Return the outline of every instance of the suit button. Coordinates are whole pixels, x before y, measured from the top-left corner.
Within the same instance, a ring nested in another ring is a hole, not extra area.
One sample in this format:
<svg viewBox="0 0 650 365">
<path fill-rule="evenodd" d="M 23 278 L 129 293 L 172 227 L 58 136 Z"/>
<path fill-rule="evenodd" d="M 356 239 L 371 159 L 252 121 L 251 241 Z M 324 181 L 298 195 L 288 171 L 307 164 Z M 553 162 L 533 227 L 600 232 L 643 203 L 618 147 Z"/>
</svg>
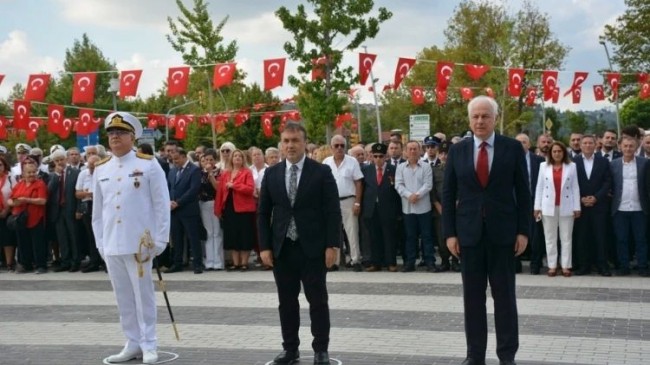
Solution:
<svg viewBox="0 0 650 365">
<path fill-rule="evenodd" d="M 118 191 L 116 194 L 116 195 L 120 195 L 122 193 Z"/>
<path fill-rule="evenodd" d="M 118 182 L 121 181 L 121 177 L 118 177 L 117 180 Z"/>
<path fill-rule="evenodd" d="M 120 165 L 118 165 L 119 168 L 123 168 L 122 167 L 121 163 Z"/>
<path fill-rule="evenodd" d="M 117 224 L 120 224 L 121 222 L 121 220 L 117 220 Z"/>
<path fill-rule="evenodd" d="M 117 208 L 115 209 L 118 209 L 119 211 L 120 207 L 119 205 L 115 207 Z"/>
</svg>

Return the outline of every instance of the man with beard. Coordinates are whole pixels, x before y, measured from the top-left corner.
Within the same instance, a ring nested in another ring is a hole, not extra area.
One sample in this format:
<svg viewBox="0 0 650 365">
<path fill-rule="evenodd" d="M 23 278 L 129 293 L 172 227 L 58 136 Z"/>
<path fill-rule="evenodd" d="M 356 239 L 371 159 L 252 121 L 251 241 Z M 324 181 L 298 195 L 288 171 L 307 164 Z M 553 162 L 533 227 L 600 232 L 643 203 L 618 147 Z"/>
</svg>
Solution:
<svg viewBox="0 0 650 365">
<path fill-rule="evenodd" d="M 550 150 L 550 147 L 553 142 L 553 140 L 549 135 L 545 134 L 542 134 L 538 136 L 536 148 L 537 147 L 538 150 L 538 155 L 545 158 L 547 157 Z"/>
<path fill-rule="evenodd" d="M 605 157 L 610 163 L 614 159 L 621 157 L 622 153 L 616 149 L 618 136 L 616 131 L 611 129 L 604 132 L 602 139 L 602 147 L 598 154 L 603 157 Z"/>
</svg>

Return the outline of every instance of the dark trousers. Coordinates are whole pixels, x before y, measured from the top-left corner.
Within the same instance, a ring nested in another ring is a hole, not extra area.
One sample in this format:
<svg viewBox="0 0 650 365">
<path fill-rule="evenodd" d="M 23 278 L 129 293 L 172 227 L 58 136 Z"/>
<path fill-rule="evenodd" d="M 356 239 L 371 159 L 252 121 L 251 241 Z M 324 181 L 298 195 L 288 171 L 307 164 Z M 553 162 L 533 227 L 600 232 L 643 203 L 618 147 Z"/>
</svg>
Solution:
<svg viewBox="0 0 650 365">
<path fill-rule="evenodd" d="M 406 259 L 403 264 L 406 266 L 414 266 L 417 252 L 418 234 L 422 241 L 424 261 L 427 266 L 431 266 L 435 264 L 435 256 L 434 239 L 432 225 L 432 212 L 430 211 L 422 214 L 404 214 L 403 216 L 406 235 L 405 252 L 406 250 Z"/>
<path fill-rule="evenodd" d="M 576 234 L 575 246 L 577 246 L 577 253 L 576 257 L 578 265 L 581 270 L 590 271 L 593 264 L 595 263 L 599 271 L 605 271 L 609 269 L 606 259 L 606 237 L 607 232 L 606 227 L 608 218 L 606 209 L 599 211 L 591 207 L 583 207 L 580 217 L 575 222 L 574 231 Z"/>
<path fill-rule="evenodd" d="M 396 217 L 382 219 L 381 215 L 378 213 L 381 209 L 380 204 L 375 204 L 373 217 L 364 219 L 365 225 L 368 229 L 370 235 L 371 245 L 371 261 L 373 265 L 380 266 L 396 266 L 396 240 L 397 236 L 394 223 Z"/>
<path fill-rule="evenodd" d="M 279 298 L 279 311 L 283 344 L 283 348 L 288 351 L 294 351 L 298 349 L 300 342 L 299 338 L 300 312 L 298 297 L 301 289 L 301 281 L 304 288 L 306 298 L 310 306 L 309 311 L 311 323 L 311 330 L 313 337 L 312 347 L 315 352 L 328 351 L 330 328 L 330 320 L 326 282 L 326 271 L 324 254 L 317 258 L 308 258 L 304 253 L 299 241 L 294 242 L 286 238 L 280 255 L 275 259 L 273 271 Z"/>
<path fill-rule="evenodd" d="M 433 225 L 438 243 L 438 251 L 441 258 L 441 265 L 448 268 L 450 265 L 450 261 L 457 264 L 460 260 L 451 254 L 448 248 L 445 240 L 442 234 L 442 220 L 440 215 L 435 214 L 433 217 Z"/>
<path fill-rule="evenodd" d="M 518 319 L 515 288 L 515 258 L 513 250 L 514 239 L 506 245 L 501 245 L 482 237 L 475 247 L 461 246 L 461 269 L 463 285 L 464 315 L 465 330 L 467 345 L 467 356 L 480 361 L 484 360 L 486 351 L 488 330 L 487 329 L 486 298 L 487 283 L 489 282 L 494 303 L 494 312 L 497 343 L 496 353 L 501 361 L 513 360 L 519 347 L 518 334 Z"/>
<path fill-rule="evenodd" d="M 187 236 L 190 245 L 192 260 L 192 264 L 194 268 L 202 268 L 203 256 L 202 248 L 199 238 L 199 228 L 200 216 L 179 216 L 176 214 L 172 213 L 171 218 L 171 235 L 174 246 L 173 253 L 173 263 L 180 267 L 183 263 L 184 248 L 185 236 Z"/>
<path fill-rule="evenodd" d="M 45 239 L 45 225 L 43 221 L 41 221 L 36 226 L 17 231 L 18 249 L 20 253 L 19 258 L 19 262 L 25 269 L 29 270 L 33 269 L 34 265 L 38 268 L 47 269 L 47 242 Z"/>
<path fill-rule="evenodd" d="M 96 266 L 101 265 L 102 261 L 97 248 L 93 232 L 92 225 L 92 201 L 88 201 L 84 203 L 87 205 L 87 213 L 84 213 L 82 217 L 82 222 L 87 238 L 87 249 L 89 257 L 89 266 Z"/>
<path fill-rule="evenodd" d="M 544 255 L 546 251 L 545 244 L 545 239 L 542 221 L 537 222 L 533 222 L 532 225 L 530 244 L 531 248 L 531 259 L 530 264 L 531 268 L 541 269 L 542 265 L 542 260 Z"/>
<path fill-rule="evenodd" d="M 617 243 L 617 252 L 619 269 L 629 269 L 630 263 L 630 231 L 631 231 L 635 241 L 637 263 L 639 269 L 648 269 L 648 251 L 646 237 L 646 215 L 641 211 L 627 212 L 629 211 L 617 211 L 614 215 L 613 220 Z"/>
<path fill-rule="evenodd" d="M 65 210 L 62 206 L 60 214 L 56 222 L 57 239 L 60 247 L 60 251 L 62 266 L 79 265 L 81 260 L 78 244 L 77 233 L 77 226 L 76 228 L 77 221 L 74 216 L 74 213 L 70 214 L 66 214 Z"/>
</svg>

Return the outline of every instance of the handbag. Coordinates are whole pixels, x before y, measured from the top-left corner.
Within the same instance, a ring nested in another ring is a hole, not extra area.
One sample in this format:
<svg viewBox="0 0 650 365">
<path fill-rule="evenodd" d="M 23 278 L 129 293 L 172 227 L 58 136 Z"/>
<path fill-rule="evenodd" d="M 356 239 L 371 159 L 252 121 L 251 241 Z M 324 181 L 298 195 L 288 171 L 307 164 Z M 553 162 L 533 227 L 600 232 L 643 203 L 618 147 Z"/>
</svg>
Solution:
<svg viewBox="0 0 650 365">
<path fill-rule="evenodd" d="M 26 209 L 17 214 L 11 214 L 7 219 L 6 224 L 9 229 L 15 231 L 23 230 L 26 229 L 27 217 L 28 217 Z"/>
</svg>

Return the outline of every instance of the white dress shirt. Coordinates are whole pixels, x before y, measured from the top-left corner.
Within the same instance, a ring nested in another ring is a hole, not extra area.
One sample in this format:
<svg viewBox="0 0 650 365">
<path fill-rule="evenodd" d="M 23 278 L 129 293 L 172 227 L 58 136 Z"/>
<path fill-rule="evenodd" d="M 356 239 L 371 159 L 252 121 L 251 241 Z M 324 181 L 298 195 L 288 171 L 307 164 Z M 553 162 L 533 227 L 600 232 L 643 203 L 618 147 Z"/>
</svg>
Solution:
<svg viewBox="0 0 650 365">
<path fill-rule="evenodd" d="M 293 164 L 287 159 L 285 159 L 286 166 L 285 173 L 285 185 L 287 192 L 288 195 L 289 193 L 290 178 L 291 172 L 291 167 Z M 297 188 L 299 185 L 300 179 L 303 169 L 306 156 L 307 155 L 303 155 L 303 157 L 295 164 L 298 168 L 297 173 Z"/>
<path fill-rule="evenodd" d="M 361 171 L 358 161 L 354 158 L 348 155 L 344 155 L 343 161 L 337 166 L 333 156 L 327 157 L 323 162 L 323 164 L 330 166 L 331 169 L 337 184 L 339 197 L 347 197 L 356 195 L 356 190 L 355 181 L 363 179 L 363 174 Z"/>
<path fill-rule="evenodd" d="M 493 160 L 494 154 L 494 149 L 495 133 L 492 133 L 490 137 L 488 137 L 485 141 L 487 144 L 486 148 L 488 155 L 488 171 L 490 171 Z M 480 146 L 484 141 L 475 136 L 473 137 L 475 146 L 474 151 L 474 164 L 475 170 L 477 164 L 479 152 L 480 152 Z"/>
<path fill-rule="evenodd" d="M 621 201 L 618 210 L 627 212 L 642 211 L 638 189 L 637 170 L 636 159 L 633 159 L 629 162 L 622 161 L 622 175 L 623 181 Z"/>
<path fill-rule="evenodd" d="M 89 169 L 83 169 L 79 174 L 76 183 L 75 190 L 77 191 L 92 192 L 92 176 Z M 81 200 L 83 201 L 91 201 L 93 197 L 88 197 Z"/>
<path fill-rule="evenodd" d="M 594 156 L 592 153 L 591 157 L 586 157 L 588 156 L 583 155 L 583 159 L 586 175 L 589 180 L 590 178 L 593 167 L 594 160 Z"/>
</svg>

